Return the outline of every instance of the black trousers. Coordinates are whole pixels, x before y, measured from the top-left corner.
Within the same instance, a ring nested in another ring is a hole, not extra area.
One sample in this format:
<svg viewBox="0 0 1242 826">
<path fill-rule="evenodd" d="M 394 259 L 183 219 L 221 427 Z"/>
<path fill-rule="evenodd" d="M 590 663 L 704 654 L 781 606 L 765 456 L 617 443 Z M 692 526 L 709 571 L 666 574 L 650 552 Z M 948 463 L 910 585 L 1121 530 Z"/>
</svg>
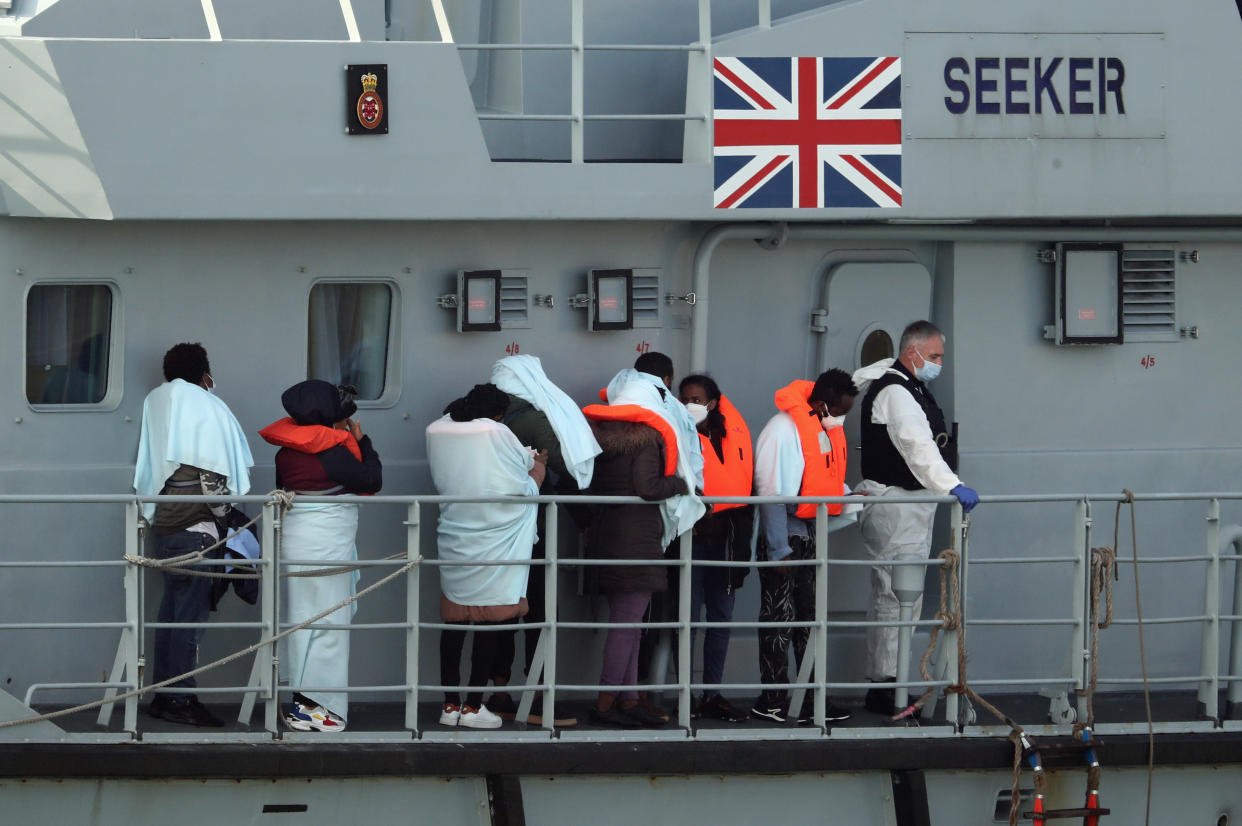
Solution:
<svg viewBox="0 0 1242 826">
<path fill-rule="evenodd" d="M 781 571 L 772 567 L 760 568 L 761 603 L 758 618 L 759 622 L 812 622 L 815 617 L 816 576 L 814 566 L 797 566 Z M 789 684 L 788 647 L 793 645 L 797 667 L 801 667 L 809 635 L 809 628 L 760 628 L 758 633 L 760 676 L 763 684 Z M 811 538 L 792 536 L 788 540 L 793 551 L 788 561 L 815 559 L 814 542 Z M 787 688 L 764 689 L 761 702 L 774 706 L 788 702 Z"/>
<path fill-rule="evenodd" d="M 473 690 L 467 694 L 465 704 L 477 709 L 482 703 L 482 689 L 493 674 L 499 646 L 499 638 L 510 632 L 487 631 L 488 626 L 500 623 L 478 623 L 475 627 L 471 658 L 471 668 L 468 684 Z M 445 686 L 460 685 L 461 673 L 461 661 L 466 635 L 466 630 L 442 630 L 440 637 L 441 684 Z M 460 693 L 455 691 L 445 691 L 445 703 L 461 704 Z"/>
</svg>

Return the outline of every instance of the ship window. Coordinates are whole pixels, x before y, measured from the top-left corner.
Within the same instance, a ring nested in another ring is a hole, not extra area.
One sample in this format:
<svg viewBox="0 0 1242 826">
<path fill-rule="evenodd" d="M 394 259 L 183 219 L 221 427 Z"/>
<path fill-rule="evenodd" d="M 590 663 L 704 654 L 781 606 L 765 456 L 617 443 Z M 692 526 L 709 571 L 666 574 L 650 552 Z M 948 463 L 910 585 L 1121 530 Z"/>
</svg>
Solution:
<svg viewBox="0 0 1242 826">
<path fill-rule="evenodd" d="M 318 378 L 337 384 L 350 384 L 357 388 L 359 401 L 379 400 L 384 394 L 387 384 L 393 300 L 393 287 L 385 283 L 346 282 L 314 284 L 310 294 L 308 349 L 308 378 Z"/>
<path fill-rule="evenodd" d="M 105 284 L 39 284 L 31 287 L 27 297 L 25 364 L 27 400 L 33 405 L 89 405 L 103 402 L 108 388 L 113 306 L 113 291 Z"/>
<path fill-rule="evenodd" d="M 866 336 L 861 347 L 860 366 L 870 365 L 883 359 L 894 357 L 893 340 L 884 329 L 875 329 Z"/>
</svg>

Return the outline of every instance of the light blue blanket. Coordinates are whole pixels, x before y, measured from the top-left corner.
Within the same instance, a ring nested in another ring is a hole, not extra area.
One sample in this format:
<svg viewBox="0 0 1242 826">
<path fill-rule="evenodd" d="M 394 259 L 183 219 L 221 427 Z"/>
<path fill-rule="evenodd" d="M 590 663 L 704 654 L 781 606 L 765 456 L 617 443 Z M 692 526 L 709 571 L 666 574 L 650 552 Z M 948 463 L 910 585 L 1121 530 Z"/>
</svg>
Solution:
<svg viewBox="0 0 1242 826">
<path fill-rule="evenodd" d="M 601 450 L 581 410 L 570 397 L 548 379 L 537 356 L 517 355 L 504 358 L 495 363 L 492 370 L 492 381 L 500 390 L 527 401 L 546 416 L 560 444 L 566 467 L 581 489 L 587 488 L 593 476 L 595 458 Z"/>
<path fill-rule="evenodd" d="M 690 493 L 673 497 L 660 503 L 664 524 L 663 545 L 667 546 L 680 534 L 690 530 L 707 509 L 694 492 L 703 488 L 703 461 L 701 445 L 693 418 L 671 391 L 660 392 L 663 386 L 659 379 L 628 367 L 617 373 L 607 387 L 606 393 L 609 405 L 637 405 L 655 413 L 668 422 L 676 436 L 678 445 L 678 475 L 686 481 Z"/>
<path fill-rule="evenodd" d="M 225 477 L 229 494 L 244 495 L 250 490 L 249 470 L 254 461 L 243 430 L 225 403 L 199 386 L 176 378 L 152 390 L 145 398 L 134 480 L 134 489 L 140 496 L 156 495 L 162 490 L 167 479 L 183 464 L 213 472 Z M 154 516 L 155 504 L 144 504 L 143 515 L 149 520 Z"/>
<path fill-rule="evenodd" d="M 457 423 L 446 415 L 432 423 L 426 430 L 428 459 L 435 488 L 441 495 L 486 497 L 538 495 L 538 487 L 528 473 L 534 463 L 533 455 L 503 424 L 486 418 Z M 536 537 L 536 505 L 518 502 L 485 504 L 467 503 L 441 504 L 437 530 L 439 559 L 468 562 L 529 560 Z M 439 567 L 441 588 L 446 597 L 459 605 L 474 606 L 514 605 L 525 596 L 529 570 L 527 565 L 490 566 L 456 565 Z"/>
</svg>

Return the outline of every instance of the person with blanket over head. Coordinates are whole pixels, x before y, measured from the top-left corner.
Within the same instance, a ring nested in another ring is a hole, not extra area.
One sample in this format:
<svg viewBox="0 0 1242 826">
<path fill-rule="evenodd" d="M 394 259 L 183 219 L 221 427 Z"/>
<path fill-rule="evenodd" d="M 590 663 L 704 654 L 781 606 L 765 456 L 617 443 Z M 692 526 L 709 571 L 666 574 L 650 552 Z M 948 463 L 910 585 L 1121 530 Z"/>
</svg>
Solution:
<svg viewBox="0 0 1242 826">
<path fill-rule="evenodd" d="M 259 431 L 264 440 L 279 447 L 275 460 L 277 486 L 301 495 L 375 494 L 382 486 L 382 464 L 368 437 L 352 416 L 356 411 L 354 388 L 311 379 L 290 387 L 280 397 L 288 416 Z M 283 716 L 287 727 L 296 731 L 341 732 L 347 727 L 349 694 L 341 689 L 349 684 L 349 631 L 310 628 L 294 632 L 286 639 L 280 659 L 283 675 L 296 690 Z M 282 556 L 287 559 L 348 565 L 357 559 L 356 540 L 359 513 L 357 504 L 315 504 L 295 502 L 282 521 Z M 286 565 L 287 572 L 306 575 L 286 577 L 285 622 L 298 623 L 353 597 L 358 572 L 323 574 L 325 566 Z M 357 607 L 353 604 L 341 607 L 315 624 L 348 625 Z"/>
<path fill-rule="evenodd" d="M 463 703 L 460 692 L 447 690 L 439 721 L 442 725 L 486 729 L 500 728 L 503 720 L 482 703 L 482 690 L 497 667 L 501 633 L 485 630 L 489 626 L 509 623 L 529 612 L 525 594 L 530 570 L 527 564 L 481 565 L 486 562 L 529 562 L 536 537 L 536 506 L 519 501 L 495 503 L 441 503 L 437 529 L 438 555 L 442 561 L 475 563 L 440 566 L 441 618 L 447 624 L 475 624 L 468 692 Z M 546 472 L 547 452 L 527 449 L 501 421 L 509 404 L 509 397 L 493 384 L 481 384 L 449 405 L 445 414 L 426 429 L 428 460 L 434 486 L 441 495 L 469 497 L 520 497 L 537 495 Z M 459 686 L 465 629 L 443 630 L 440 637 L 441 685 Z"/>
<path fill-rule="evenodd" d="M 597 495 L 636 496 L 655 504 L 603 505 L 597 510 L 592 529 L 591 556 L 621 560 L 662 560 L 666 546 L 679 534 L 691 529 L 706 509 L 693 491 L 702 487 L 702 458 L 694 420 L 658 377 L 633 369 L 624 369 L 609 384 L 605 393 L 608 404 L 583 408 L 603 452 L 596 461 L 590 493 Z M 593 722 L 630 728 L 663 725 L 668 720 L 640 705 L 637 689 L 640 630 L 636 628 L 612 628 L 605 642 L 600 684 L 618 689 L 601 691 L 590 716 Z M 600 586 L 609 596 L 611 624 L 640 623 L 654 592 L 667 589 L 667 578 L 663 565 L 625 565 L 600 568 Z"/>
<path fill-rule="evenodd" d="M 254 463 L 243 431 L 227 405 L 214 395 L 215 383 L 205 349 L 198 343 L 180 343 L 169 349 L 162 360 L 165 382 L 151 391 L 144 401 L 133 489 L 140 495 L 245 495 L 250 489 L 249 469 Z M 211 607 L 213 579 L 165 569 L 163 594 L 157 616 L 157 622 L 200 626 L 156 629 L 151 673 L 152 683 L 160 683 L 197 669 L 199 645 Z M 143 515 L 153 528 L 155 556 L 164 559 L 201 552 L 219 542 L 222 522 L 228 517 L 229 504 L 185 503 L 143 504 Z M 223 724 L 189 691 L 156 695 L 147 710 L 152 716 L 179 724 L 219 727 Z M 193 690 L 197 683 L 192 675 L 172 682 L 169 688 Z"/>
</svg>

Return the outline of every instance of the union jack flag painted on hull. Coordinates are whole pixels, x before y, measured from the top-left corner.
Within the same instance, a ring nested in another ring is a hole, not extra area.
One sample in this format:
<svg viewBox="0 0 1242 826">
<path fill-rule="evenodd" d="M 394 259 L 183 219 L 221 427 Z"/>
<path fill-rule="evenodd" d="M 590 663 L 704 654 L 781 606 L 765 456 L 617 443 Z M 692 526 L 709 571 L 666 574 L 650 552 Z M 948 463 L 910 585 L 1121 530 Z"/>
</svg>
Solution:
<svg viewBox="0 0 1242 826">
<path fill-rule="evenodd" d="M 901 152 L 900 59 L 896 57 L 856 58 L 747 58 L 723 57 L 714 59 L 714 207 L 719 208 L 774 208 L 901 207 Z"/>
</svg>

